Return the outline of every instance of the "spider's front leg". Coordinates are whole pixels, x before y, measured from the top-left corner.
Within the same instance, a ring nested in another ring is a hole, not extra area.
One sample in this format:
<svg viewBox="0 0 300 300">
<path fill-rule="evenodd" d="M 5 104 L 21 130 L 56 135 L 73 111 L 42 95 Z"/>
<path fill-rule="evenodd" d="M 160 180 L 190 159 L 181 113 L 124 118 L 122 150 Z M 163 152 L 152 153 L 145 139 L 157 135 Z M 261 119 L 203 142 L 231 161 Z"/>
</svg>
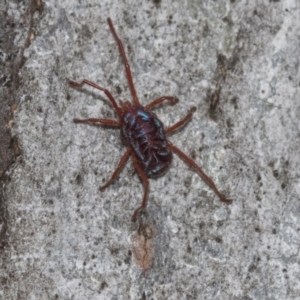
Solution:
<svg viewBox="0 0 300 300">
<path fill-rule="evenodd" d="M 112 95 L 111 92 L 106 89 L 101 87 L 90 81 L 85 79 L 83 79 L 80 83 L 70 80 L 69 81 L 69 85 L 75 88 L 82 88 L 83 84 L 84 86 L 85 84 L 97 89 L 105 93 L 105 94 L 108 98 L 117 112 L 120 118 L 121 116 L 121 108 L 117 105 L 116 101 Z"/>
<path fill-rule="evenodd" d="M 108 119 L 99 119 L 95 118 L 83 119 L 79 119 L 75 118 L 74 120 L 73 118 L 74 123 L 79 124 L 88 124 L 93 123 L 105 125 L 112 126 L 120 127 L 122 126 L 122 122 L 114 120 Z"/>
<path fill-rule="evenodd" d="M 165 134 L 167 135 L 171 133 L 176 130 L 182 126 L 183 126 L 191 119 L 193 114 L 196 110 L 196 107 L 191 107 L 191 108 L 187 115 L 181 120 L 166 130 L 165 129 Z"/>
<path fill-rule="evenodd" d="M 163 96 L 159 98 L 152 101 L 152 102 L 145 106 L 145 108 L 147 111 L 151 109 L 155 106 L 156 106 L 165 101 L 169 101 L 171 105 L 174 105 L 179 101 L 177 97 L 169 96 Z"/>
</svg>

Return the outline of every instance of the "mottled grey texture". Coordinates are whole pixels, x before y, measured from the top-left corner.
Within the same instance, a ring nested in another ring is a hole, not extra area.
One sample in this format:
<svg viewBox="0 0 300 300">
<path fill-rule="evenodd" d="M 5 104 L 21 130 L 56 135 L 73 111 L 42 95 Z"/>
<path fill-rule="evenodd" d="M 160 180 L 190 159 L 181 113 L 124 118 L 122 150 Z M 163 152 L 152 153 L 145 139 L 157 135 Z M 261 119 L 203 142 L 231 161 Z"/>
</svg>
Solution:
<svg viewBox="0 0 300 300">
<path fill-rule="evenodd" d="M 7 209 L 9 214 L 8 239 L 1 272 L 6 283 L 0 288 L 1 299 L 260 299 L 300 299 L 300 275 L 299 256 L 300 234 L 300 193 L 299 128 L 300 113 L 299 88 L 300 9 L 298 1 L 213 1 L 119 1 L 114 4 L 109 1 L 52 1 L 45 2 L 43 17 L 35 39 L 25 53 L 27 60 L 21 74 L 23 79 L 14 132 L 19 138 L 22 156 L 11 171 L 11 181 L 6 187 Z M 155 111 L 167 127 L 183 117 L 191 106 L 198 107 L 193 119 L 183 130 L 171 136 L 170 140 L 197 161 L 226 195 L 235 201 L 229 206 L 224 205 L 198 176 L 176 157 L 170 170 L 164 177 L 150 181 L 148 214 L 155 225 L 156 239 L 154 266 L 144 278 L 136 267 L 131 254 L 133 228 L 130 221 L 131 214 L 140 203 L 142 196 L 142 186 L 130 162 L 113 185 L 102 193 L 98 189 L 110 176 L 124 151 L 117 130 L 72 124 L 72 118 L 101 117 L 115 118 L 116 114 L 103 94 L 90 88 L 79 91 L 69 88 L 66 78 L 77 80 L 85 78 L 110 89 L 117 99 L 130 99 L 122 61 L 106 21 L 109 15 L 112 19 L 118 33 L 124 43 L 132 68 L 137 91 L 143 104 L 162 95 L 175 95 L 181 100 L 174 108 L 164 104 Z M 218 52 L 227 57 L 227 76 L 222 88 L 215 120 L 209 117 L 209 98 L 215 87 Z"/>
</svg>

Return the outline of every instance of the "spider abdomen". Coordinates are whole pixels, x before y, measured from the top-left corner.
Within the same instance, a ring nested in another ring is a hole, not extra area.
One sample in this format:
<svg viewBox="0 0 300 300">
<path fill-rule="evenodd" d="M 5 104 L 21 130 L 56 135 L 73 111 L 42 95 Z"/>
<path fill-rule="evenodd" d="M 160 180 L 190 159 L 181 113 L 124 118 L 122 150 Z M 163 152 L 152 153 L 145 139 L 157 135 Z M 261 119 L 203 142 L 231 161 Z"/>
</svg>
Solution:
<svg viewBox="0 0 300 300">
<path fill-rule="evenodd" d="M 172 160 L 172 152 L 168 145 L 164 130 L 163 124 L 154 113 L 147 111 L 141 106 L 132 105 L 125 110 L 122 117 L 122 122 L 123 124 L 121 130 L 122 140 L 125 145 L 131 147 L 137 158 L 138 163 L 148 178 L 162 175 L 168 168 Z"/>
</svg>

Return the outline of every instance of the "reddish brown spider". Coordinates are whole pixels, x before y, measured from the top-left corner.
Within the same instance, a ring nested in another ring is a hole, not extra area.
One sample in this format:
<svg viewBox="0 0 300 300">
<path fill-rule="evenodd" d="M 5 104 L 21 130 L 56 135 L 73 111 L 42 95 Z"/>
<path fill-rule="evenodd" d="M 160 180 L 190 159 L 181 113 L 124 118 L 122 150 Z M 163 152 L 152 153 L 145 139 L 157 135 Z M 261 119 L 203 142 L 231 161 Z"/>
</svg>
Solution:
<svg viewBox="0 0 300 300">
<path fill-rule="evenodd" d="M 229 204 L 233 201 L 228 199 L 220 193 L 211 178 L 208 177 L 196 163 L 179 149 L 166 139 L 166 136 L 185 124 L 190 120 L 195 109 L 191 108 L 187 115 L 181 120 L 169 128 L 165 130 L 162 123 L 155 114 L 149 111 L 154 107 L 165 101 L 169 101 L 172 105 L 176 103 L 177 99 L 171 96 L 163 96 L 153 101 L 144 107 L 140 103 L 134 85 L 129 63 L 125 53 L 123 45 L 116 32 L 110 17 L 107 21 L 111 31 L 118 45 L 120 53 L 125 65 L 126 74 L 133 101 L 133 103 L 126 101 L 124 102 L 120 101 L 120 107 L 110 92 L 106 89 L 99 86 L 92 82 L 85 79 L 80 83 L 69 81 L 69 84 L 75 88 L 80 88 L 85 84 L 104 92 L 110 101 L 117 113 L 120 120 L 103 119 L 91 118 L 82 120 L 78 119 L 74 119 L 74 123 L 81 123 L 85 124 L 90 123 L 120 127 L 122 140 L 127 149 L 121 158 L 117 167 L 110 179 L 105 185 L 100 188 L 101 191 L 108 187 L 116 178 L 120 171 L 127 161 L 130 155 L 132 156 L 133 164 L 142 179 L 144 186 L 144 194 L 141 206 L 136 209 L 132 216 L 132 221 L 135 222 L 138 214 L 147 204 L 147 198 L 149 187 L 149 183 L 148 178 L 157 177 L 163 175 L 170 165 L 172 158 L 172 151 L 198 172 L 202 178 L 215 192 L 222 202 Z"/>
</svg>

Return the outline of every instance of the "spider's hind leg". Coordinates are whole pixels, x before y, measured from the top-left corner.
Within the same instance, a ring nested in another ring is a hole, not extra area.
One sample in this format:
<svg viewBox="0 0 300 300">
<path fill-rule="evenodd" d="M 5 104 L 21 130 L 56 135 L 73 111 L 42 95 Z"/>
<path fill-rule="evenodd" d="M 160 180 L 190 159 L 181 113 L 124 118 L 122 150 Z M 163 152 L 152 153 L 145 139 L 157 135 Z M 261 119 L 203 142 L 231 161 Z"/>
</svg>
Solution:
<svg viewBox="0 0 300 300">
<path fill-rule="evenodd" d="M 133 162 L 134 166 L 138 172 L 143 182 L 144 186 L 144 194 L 141 206 L 137 208 L 134 212 L 132 216 L 132 222 L 136 222 L 137 216 L 141 210 L 147 206 L 147 198 L 149 187 L 149 183 L 148 179 L 146 175 L 139 165 L 137 161 L 136 157 L 133 153 Z"/>
<path fill-rule="evenodd" d="M 126 151 L 121 158 L 116 169 L 115 170 L 110 179 L 106 184 L 101 187 L 100 188 L 101 192 L 102 191 L 106 188 L 112 184 L 112 183 L 116 178 L 119 174 L 121 170 L 124 166 L 128 159 L 131 153 L 131 149 L 129 146 Z"/>
<path fill-rule="evenodd" d="M 196 170 L 200 175 L 205 182 L 211 187 L 220 200 L 221 201 L 225 203 L 229 204 L 233 203 L 231 199 L 227 199 L 225 196 L 220 193 L 212 179 L 190 158 L 178 148 L 168 141 L 168 144 L 171 149 L 184 161 L 190 166 Z"/>
</svg>

